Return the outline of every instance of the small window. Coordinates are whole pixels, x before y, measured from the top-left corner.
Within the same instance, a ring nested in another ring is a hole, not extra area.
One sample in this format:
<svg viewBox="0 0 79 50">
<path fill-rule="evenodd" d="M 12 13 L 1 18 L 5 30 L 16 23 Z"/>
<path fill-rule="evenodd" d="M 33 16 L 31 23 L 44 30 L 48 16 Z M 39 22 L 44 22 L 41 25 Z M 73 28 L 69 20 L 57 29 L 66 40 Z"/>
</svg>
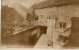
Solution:
<svg viewBox="0 0 79 50">
<path fill-rule="evenodd" d="M 60 29 L 61 28 L 66 28 L 66 23 L 64 22 L 59 22 Z"/>
</svg>

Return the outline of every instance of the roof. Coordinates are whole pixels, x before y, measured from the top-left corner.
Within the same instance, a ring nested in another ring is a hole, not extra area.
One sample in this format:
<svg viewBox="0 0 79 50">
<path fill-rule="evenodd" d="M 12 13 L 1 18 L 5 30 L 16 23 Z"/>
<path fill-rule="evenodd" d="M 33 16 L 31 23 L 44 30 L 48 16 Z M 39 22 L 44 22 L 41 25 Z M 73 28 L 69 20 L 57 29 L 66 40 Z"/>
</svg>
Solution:
<svg viewBox="0 0 79 50">
<path fill-rule="evenodd" d="M 41 2 L 32 6 L 33 9 L 37 9 L 49 7 L 56 6 L 66 5 L 79 3 L 79 0 L 46 0 L 48 1 Z"/>
</svg>

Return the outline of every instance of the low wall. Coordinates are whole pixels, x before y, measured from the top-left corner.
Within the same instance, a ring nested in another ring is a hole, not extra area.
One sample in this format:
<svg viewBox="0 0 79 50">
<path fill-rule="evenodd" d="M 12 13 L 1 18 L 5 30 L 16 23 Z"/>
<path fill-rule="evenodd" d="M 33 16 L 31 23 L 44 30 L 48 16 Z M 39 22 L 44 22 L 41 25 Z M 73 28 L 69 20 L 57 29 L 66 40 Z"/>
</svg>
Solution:
<svg viewBox="0 0 79 50">
<path fill-rule="evenodd" d="M 2 38 L 1 43 L 3 45 L 7 45 L 10 46 L 8 45 L 16 46 L 17 45 L 22 46 L 26 46 L 27 48 L 27 46 L 31 47 L 35 47 L 34 46 L 42 34 L 43 32 L 42 31 L 42 27 L 40 26 L 34 26 L 36 27 L 32 27 L 28 29 L 21 31 L 16 34 L 15 34 L 8 36 L 2 36 L 1 40 Z"/>
</svg>

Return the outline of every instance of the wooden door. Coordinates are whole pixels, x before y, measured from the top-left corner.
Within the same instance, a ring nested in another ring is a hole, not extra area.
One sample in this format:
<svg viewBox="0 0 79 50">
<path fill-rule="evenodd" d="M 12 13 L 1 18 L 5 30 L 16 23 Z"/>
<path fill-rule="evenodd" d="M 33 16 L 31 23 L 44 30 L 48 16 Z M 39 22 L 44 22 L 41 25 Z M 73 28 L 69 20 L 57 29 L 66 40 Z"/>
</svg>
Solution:
<svg viewBox="0 0 79 50">
<path fill-rule="evenodd" d="M 72 24 L 71 29 L 71 36 L 70 41 L 72 45 L 72 46 L 77 47 L 79 47 L 79 17 L 73 17 L 71 20 Z"/>
</svg>

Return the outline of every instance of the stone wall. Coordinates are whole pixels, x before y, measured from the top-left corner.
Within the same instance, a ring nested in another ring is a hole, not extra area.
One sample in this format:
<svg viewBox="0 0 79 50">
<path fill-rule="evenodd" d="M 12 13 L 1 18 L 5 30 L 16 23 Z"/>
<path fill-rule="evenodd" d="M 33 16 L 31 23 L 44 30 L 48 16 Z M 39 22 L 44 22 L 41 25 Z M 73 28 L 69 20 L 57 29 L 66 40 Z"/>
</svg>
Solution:
<svg viewBox="0 0 79 50">
<path fill-rule="evenodd" d="M 59 17 L 59 21 L 62 21 L 67 23 L 67 27 L 69 27 L 71 24 L 71 18 L 74 17 L 79 17 L 79 4 L 72 4 L 74 5 L 70 5 L 57 7 L 58 11 L 57 12 L 57 16 Z"/>
<path fill-rule="evenodd" d="M 35 11 L 36 15 L 38 15 L 40 20 L 41 19 L 46 19 L 47 17 L 51 17 L 52 18 L 56 17 L 56 13 L 57 13 L 55 9 L 57 8 L 53 7 L 55 8 L 49 8 L 51 7 L 47 8 L 37 9 Z"/>
<path fill-rule="evenodd" d="M 35 11 L 36 15 L 40 16 L 39 17 L 39 19 L 46 19 L 48 17 L 58 17 L 58 23 L 61 22 L 66 22 L 67 23 L 67 27 L 70 27 L 71 25 L 71 18 L 74 17 L 79 17 L 79 4 L 70 4 L 72 5 L 67 5 L 56 7 L 49 8 L 51 7 L 47 8 L 37 9 Z M 57 23 L 57 25 L 58 25 L 58 24 Z"/>
</svg>

